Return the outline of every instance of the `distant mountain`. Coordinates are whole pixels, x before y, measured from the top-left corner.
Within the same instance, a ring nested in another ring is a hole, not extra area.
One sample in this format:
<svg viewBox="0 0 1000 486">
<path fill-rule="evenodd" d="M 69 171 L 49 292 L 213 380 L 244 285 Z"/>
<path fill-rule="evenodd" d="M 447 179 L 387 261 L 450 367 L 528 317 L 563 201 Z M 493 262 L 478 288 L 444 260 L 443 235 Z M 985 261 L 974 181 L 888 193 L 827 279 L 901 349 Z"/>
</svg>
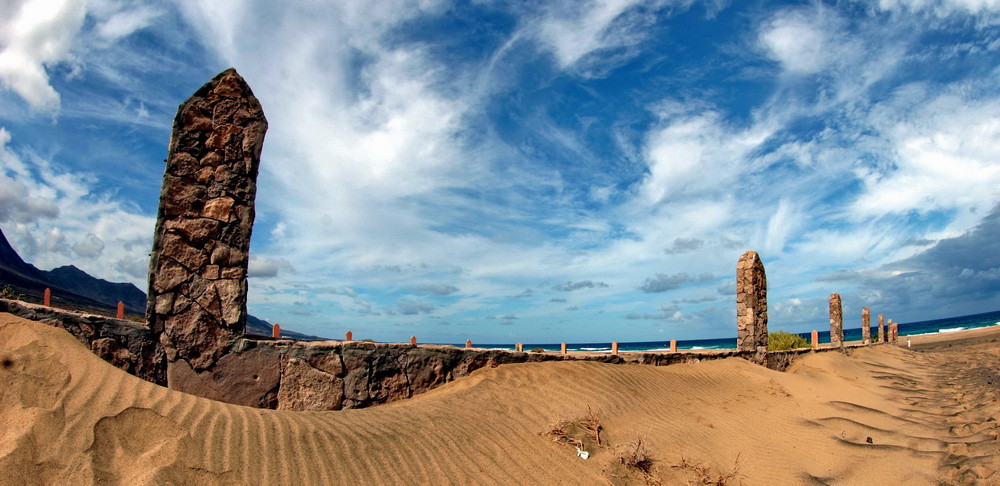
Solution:
<svg viewBox="0 0 1000 486">
<path fill-rule="evenodd" d="M 9 285 L 25 295 L 29 301 L 41 302 L 44 289 L 51 288 L 53 301 L 61 307 L 114 315 L 119 301 L 124 302 L 127 314 L 145 316 L 147 296 L 144 292 L 131 283 L 115 283 L 96 278 L 72 265 L 64 266 L 48 271 L 42 271 L 24 261 L 11 246 L 0 229 L 0 287 Z M 248 314 L 247 325 L 247 333 L 270 336 L 272 331 L 272 324 Z M 282 329 L 283 336 L 299 339 L 324 339 L 318 337 Z"/>
<path fill-rule="evenodd" d="M 145 314 L 146 300 L 146 294 L 131 283 L 114 283 L 93 277 L 74 266 L 70 265 L 57 268 L 43 273 L 48 281 L 56 287 L 106 303 L 112 303 L 116 306 L 119 301 L 124 303 L 127 312 L 141 315 Z"/>
</svg>

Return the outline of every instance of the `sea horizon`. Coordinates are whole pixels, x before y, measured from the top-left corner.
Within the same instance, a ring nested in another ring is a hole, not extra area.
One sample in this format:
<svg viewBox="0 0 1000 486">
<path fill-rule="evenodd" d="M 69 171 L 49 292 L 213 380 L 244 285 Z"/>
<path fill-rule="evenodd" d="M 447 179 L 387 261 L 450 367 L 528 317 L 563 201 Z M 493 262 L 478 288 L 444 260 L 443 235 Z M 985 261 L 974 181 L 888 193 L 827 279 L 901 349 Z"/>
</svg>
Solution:
<svg viewBox="0 0 1000 486">
<path fill-rule="evenodd" d="M 1000 310 L 983 313 L 907 323 L 898 323 L 899 337 L 947 333 L 1000 325 Z M 710 339 L 677 340 L 677 350 L 736 349 L 736 335 L 731 337 Z M 670 350 L 670 340 L 656 340 L 652 341 L 618 342 L 619 352 L 658 352 Z M 611 341 L 607 342 L 581 342 L 577 343 L 567 342 L 567 351 L 594 352 L 611 352 Z M 535 343 L 525 342 L 522 347 L 526 352 L 540 347 L 546 351 L 559 351 L 562 343 Z M 505 350 L 514 350 L 517 343 L 484 343 L 474 345 L 478 348 Z M 844 341 L 860 341 L 862 337 L 861 327 L 853 328 L 844 328 Z M 830 331 L 818 331 L 820 344 L 830 343 Z M 877 317 L 872 317 L 872 336 L 877 337 Z M 802 336 L 808 341 L 811 337 L 811 332 L 795 333 Z M 461 344 L 453 344 L 460 347 L 465 345 Z"/>
</svg>

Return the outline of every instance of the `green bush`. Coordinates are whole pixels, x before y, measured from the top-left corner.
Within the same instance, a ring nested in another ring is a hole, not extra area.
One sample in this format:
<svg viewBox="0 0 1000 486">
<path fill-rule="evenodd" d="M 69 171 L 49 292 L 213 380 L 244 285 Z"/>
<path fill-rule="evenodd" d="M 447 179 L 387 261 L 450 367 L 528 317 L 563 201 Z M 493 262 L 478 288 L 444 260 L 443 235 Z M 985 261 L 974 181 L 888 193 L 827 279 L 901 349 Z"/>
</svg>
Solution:
<svg viewBox="0 0 1000 486">
<path fill-rule="evenodd" d="M 0 299 L 15 300 L 23 300 L 24 295 L 16 290 L 13 286 L 8 284 L 3 286 L 0 290 Z"/>
<path fill-rule="evenodd" d="M 774 351 L 789 350 L 793 349 L 810 347 L 810 345 L 805 338 L 800 335 L 778 330 L 778 331 L 769 333 L 768 338 L 768 351 Z"/>
</svg>

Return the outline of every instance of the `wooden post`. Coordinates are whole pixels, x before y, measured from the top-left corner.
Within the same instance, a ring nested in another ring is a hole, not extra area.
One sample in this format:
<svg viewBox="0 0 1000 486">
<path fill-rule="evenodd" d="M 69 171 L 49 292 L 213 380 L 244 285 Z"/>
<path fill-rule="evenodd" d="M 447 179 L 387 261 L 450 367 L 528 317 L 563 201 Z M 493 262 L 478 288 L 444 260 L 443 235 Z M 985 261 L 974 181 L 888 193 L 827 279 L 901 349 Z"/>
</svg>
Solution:
<svg viewBox="0 0 1000 486">
<path fill-rule="evenodd" d="M 614 340 L 611 344 L 611 354 L 614 355 L 618 355 L 618 342 Z"/>
<path fill-rule="evenodd" d="M 811 342 L 812 348 L 818 348 L 819 344 L 819 339 L 818 332 L 817 330 L 813 330 L 811 334 Z"/>
<path fill-rule="evenodd" d="M 675 353 L 673 352 L 677 352 L 677 341 L 673 339 L 670 342 L 670 352 Z"/>
<path fill-rule="evenodd" d="M 124 319 L 125 315 L 125 307 L 123 302 L 119 301 L 117 304 L 117 309 L 116 318 L 119 319 Z"/>
<path fill-rule="evenodd" d="M 345 334 L 345 340 L 346 342 L 350 342 L 353 341 L 353 335 L 351 331 L 349 329 Z"/>
<path fill-rule="evenodd" d="M 44 292 L 43 303 L 44 306 L 49 307 L 51 306 L 51 290 L 50 288 L 46 288 Z"/>
<path fill-rule="evenodd" d="M 566 355 L 567 353 L 567 345 L 564 341 L 562 344 L 561 342 L 561 353 L 562 355 Z"/>
<path fill-rule="evenodd" d="M 272 332 L 272 337 L 275 338 L 280 338 L 281 336 L 281 331 L 280 324 L 276 323 L 273 325 Z"/>
<path fill-rule="evenodd" d="M 410 340 L 410 344 L 414 346 L 418 345 L 417 344 L 417 339 L 415 336 L 411 336 Z"/>
<path fill-rule="evenodd" d="M 467 340 L 465 344 L 465 348 L 467 349 L 471 349 L 472 348 L 472 344 L 471 340 Z"/>
</svg>

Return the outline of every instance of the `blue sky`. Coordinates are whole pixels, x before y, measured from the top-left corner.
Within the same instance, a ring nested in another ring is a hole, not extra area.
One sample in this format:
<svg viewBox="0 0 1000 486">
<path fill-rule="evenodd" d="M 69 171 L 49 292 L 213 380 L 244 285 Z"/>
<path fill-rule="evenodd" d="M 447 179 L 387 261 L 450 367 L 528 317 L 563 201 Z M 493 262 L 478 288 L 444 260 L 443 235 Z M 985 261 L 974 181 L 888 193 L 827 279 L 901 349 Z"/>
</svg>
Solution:
<svg viewBox="0 0 1000 486">
<path fill-rule="evenodd" d="M 770 328 L 798 331 L 827 328 L 829 293 L 841 292 L 849 327 L 858 327 L 862 305 L 905 322 L 999 309 L 1000 293 L 1000 0 L 898 0 L 829 2 L 697 1 L 404 2 L 13 0 L 0 3 L 0 227 L 25 259 L 44 269 L 71 263 L 98 277 L 146 286 L 146 271 L 170 125 L 177 106 L 219 71 L 236 66 L 262 103 L 270 125 L 263 151 L 252 247 L 249 312 L 286 328 L 336 338 L 349 328 L 356 337 L 400 342 L 415 334 L 423 342 L 534 342 L 637 341 L 735 336 L 735 265 L 744 250 L 759 251 L 768 271 Z"/>
</svg>

